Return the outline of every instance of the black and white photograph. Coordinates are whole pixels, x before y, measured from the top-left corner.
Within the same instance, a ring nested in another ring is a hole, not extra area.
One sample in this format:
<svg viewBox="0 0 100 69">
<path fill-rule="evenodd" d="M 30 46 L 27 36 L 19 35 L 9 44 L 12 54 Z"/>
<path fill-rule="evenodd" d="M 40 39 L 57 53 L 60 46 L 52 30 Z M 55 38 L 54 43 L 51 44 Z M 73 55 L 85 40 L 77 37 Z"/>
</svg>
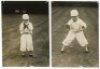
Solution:
<svg viewBox="0 0 100 69">
<path fill-rule="evenodd" d="M 49 27 L 48 6 L 48 2 L 46 1 L 2 1 L 2 33 L 2 62 L 3 67 L 48 67 L 49 65 Z"/>
<path fill-rule="evenodd" d="M 90 2 L 68 1 L 52 1 L 52 66 L 55 67 L 99 67 L 99 37 L 98 28 L 99 30 L 98 18 L 99 14 L 98 13 L 98 2 L 94 1 L 95 2 Z"/>
</svg>

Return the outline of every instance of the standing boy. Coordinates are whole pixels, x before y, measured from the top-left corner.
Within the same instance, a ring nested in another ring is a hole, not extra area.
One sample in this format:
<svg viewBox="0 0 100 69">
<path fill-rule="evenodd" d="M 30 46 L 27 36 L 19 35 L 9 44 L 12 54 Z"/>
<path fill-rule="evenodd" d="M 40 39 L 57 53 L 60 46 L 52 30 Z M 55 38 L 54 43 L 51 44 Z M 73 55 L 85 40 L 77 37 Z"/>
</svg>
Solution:
<svg viewBox="0 0 100 69">
<path fill-rule="evenodd" d="M 29 22 L 29 15 L 27 14 L 23 14 L 22 17 L 23 20 L 21 24 L 20 25 L 20 30 L 19 28 L 21 36 L 20 41 L 20 51 L 22 52 L 22 56 L 25 56 L 28 52 L 29 56 L 30 56 L 34 55 L 32 54 L 33 50 L 33 46 L 32 35 L 33 27 L 31 22 Z"/>
</svg>

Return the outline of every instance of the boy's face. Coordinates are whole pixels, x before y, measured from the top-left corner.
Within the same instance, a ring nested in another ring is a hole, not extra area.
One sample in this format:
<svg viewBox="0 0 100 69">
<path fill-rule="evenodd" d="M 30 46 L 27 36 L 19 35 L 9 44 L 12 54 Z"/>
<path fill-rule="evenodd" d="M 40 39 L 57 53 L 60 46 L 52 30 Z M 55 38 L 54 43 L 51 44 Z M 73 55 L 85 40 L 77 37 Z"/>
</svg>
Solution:
<svg viewBox="0 0 100 69">
<path fill-rule="evenodd" d="M 23 20 L 26 25 L 28 23 L 28 19 L 25 19 Z"/>
<path fill-rule="evenodd" d="M 77 16 L 72 16 L 72 19 L 75 23 L 77 20 Z"/>
</svg>

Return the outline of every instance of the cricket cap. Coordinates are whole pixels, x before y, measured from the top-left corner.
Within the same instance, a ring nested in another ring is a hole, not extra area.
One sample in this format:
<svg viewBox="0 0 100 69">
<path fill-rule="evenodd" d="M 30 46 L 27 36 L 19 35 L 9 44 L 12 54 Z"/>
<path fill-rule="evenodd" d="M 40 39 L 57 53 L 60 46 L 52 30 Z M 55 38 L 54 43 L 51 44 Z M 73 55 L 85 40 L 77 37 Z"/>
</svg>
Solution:
<svg viewBox="0 0 100 69">
<path fill-rule="evenodd" d="M 23 14 L 22 17 L 22 19 L 29 19 L 29 15 L 27 14 Z"/>
<path fill-rule="evenodd" d="M 78 10 L 74 9 L 72 11 L 71 9 L 70 15 L 73 16 L 78 16 L 79 14 Z"/>
</svg>

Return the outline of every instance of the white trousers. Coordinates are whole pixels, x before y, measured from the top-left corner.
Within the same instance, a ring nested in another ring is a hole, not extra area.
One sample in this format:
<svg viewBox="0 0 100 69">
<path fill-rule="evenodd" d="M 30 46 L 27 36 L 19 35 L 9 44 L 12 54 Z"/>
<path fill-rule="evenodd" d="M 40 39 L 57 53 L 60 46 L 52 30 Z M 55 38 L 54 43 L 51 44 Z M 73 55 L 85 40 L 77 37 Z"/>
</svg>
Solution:
<svg viewBox="0 0 100 69">
<path fill-rule="evenodd" d="M 31 34 L 22 34 L 20 40 L 20 51 L 24 52 L 27 51 L 33 51 L 33 45 L 32 38 Z"/>
<path fill-rule="evenodd" d="M 69 46 L 74 39 L 76 39 L 81 46 L 84 46 L 88 44 L 88 42 L 84 35 L 83 31 L 78 32 L 76 33 L 70 30 L 64 41 L 61 43 L 65 46 Z"/>
</svg>

